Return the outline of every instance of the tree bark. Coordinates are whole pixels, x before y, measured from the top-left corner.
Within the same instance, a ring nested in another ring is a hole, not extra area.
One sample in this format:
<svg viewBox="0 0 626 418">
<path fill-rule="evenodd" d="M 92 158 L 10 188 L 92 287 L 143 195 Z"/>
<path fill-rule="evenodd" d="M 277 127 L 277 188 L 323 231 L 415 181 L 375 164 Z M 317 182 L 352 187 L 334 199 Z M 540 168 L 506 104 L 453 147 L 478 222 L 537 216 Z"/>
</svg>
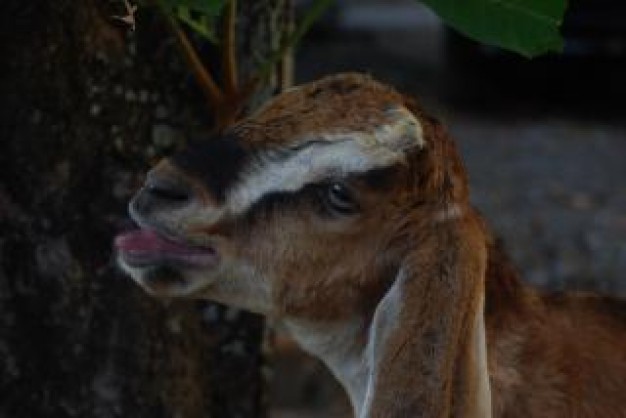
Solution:
<svg viewBox="0 0 626 418">
<path fill-rule="evenodd" d="M 115 233 L 126 226 L 126 203 L 152 162 L 178 147 L 187 133 L 206 128 L 209 111 L 159 17 L 140 9 L 136 34 L 117 24 L 110 16 L 124 13 L 122 2 L 18 0 L 4 0 L 0 5 L 0 54 L 3 58 L 0 74 L 0 417 L 7 417 L 264 417 L 261 342 L 264 329 L 261 318 L 202 302 L 153 300 L 116 269 L 110 243 Z M 240 0 L 238 31 L 242 70 L 249 73 L 254 66 L 251 57 L 266 54 L 277 42 L 288 5 L 288 0 Z M 273 86 L 265 86 L 265 96 Z"/>
</svg>

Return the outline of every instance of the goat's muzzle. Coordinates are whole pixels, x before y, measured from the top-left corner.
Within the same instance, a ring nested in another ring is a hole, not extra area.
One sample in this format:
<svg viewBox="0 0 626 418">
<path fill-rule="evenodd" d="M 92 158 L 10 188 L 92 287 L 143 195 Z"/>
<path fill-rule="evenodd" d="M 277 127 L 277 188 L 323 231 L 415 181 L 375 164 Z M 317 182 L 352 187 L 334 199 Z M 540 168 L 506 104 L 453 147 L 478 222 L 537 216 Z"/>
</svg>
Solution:
<svg viewBox="0 0 626 418">
<path fill-rule="evenodd" d="M 118 235 L 114 243 L 120 265 L 141 285 L 154 293 L 167 293 L 167 288 L 172 286 L 180 288 L 186 285 L 182 270 L 197 269 L 205 270 L 215 268 L 219 262 L 217 252 L 213 247 L 196 242 L 185 234 L 185 219 L 198 203 L 193 188 L 182 179 L 169 175 L 158 170 L 154 170 L 148 174 L 144 185 L 132 199 L 129 205 L 129 213 L 139 228 Z"/>
</svg>

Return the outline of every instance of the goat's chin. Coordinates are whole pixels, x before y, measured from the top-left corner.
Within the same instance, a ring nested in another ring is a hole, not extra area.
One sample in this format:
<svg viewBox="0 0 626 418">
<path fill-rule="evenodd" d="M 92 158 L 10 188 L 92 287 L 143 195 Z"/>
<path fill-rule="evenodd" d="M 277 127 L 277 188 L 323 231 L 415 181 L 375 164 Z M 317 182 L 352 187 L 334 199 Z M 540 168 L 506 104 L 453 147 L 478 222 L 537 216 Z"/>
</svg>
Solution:
<svg viewBox="0 0 626 418">
<path fill-rule="evenodd" d="M 217 280 L 208 272 L 186 266 L 178 265 L 168 262 L 156 262 L 152 264 L 139 266 L 133 265 L 124 260 L 123 257 L 118 257 L 118 264 L 123 271 L 127 274 L 143 289 L 150 295 L 161 297 L 191 297 L 205 290 L 209 287 Z"/>
</svg>

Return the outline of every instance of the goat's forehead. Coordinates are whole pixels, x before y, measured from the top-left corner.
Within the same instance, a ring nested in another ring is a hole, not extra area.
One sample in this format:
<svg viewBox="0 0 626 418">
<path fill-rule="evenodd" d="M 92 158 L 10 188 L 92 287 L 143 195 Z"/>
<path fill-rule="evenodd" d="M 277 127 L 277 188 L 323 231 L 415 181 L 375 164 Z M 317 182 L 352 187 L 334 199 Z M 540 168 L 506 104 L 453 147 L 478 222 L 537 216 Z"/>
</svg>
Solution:
<svg viewBox="0 0 626 418">
<path fill-rule="evenodd" d="M 401 152 L 410 148 L 420 148 L 424 146 L 423 130 L 420 122 L 412 113 L 402 106 L 396 106 L 385 109 L 375 122 L 369 118 L 368 123 L 356 124 L 346 123 L 341 125 L 340 120 L 334 120 L 335 124 L 320 125 L 313 127 L 308 126 L 310 121 L 305 118 L 294 120 L 292 124 L 285 120 L 280 128 L 265 124 L 260 124 L 254 127 L 249 125 L 242 129 L 236 129 L 232 132 L 244 143 L 251 148 L 260 151 L 275 151 L 299 149 L 314 143 L 330 146 L 349 141 L 366 153 L 376 153 L 384 149 L 395 152 Z"/>
<path fill-rule="evenodd" d="M 365 76 L 347 74 L 330 77 L 294 88 L 278 96 L 249 118 L 234 128 L 246 142 L 262 147 L 279 146 L 285 144 L 292 146 L 316 136 L 320 137 L 325 136 L 331 140 L 346 134 L 361 133 L 365 136 L 385 126 L 396 125 L 405 120 L 416 121 L 414 117 L 405 109 L 403 97 L 394 90 Z"/>
</svg>

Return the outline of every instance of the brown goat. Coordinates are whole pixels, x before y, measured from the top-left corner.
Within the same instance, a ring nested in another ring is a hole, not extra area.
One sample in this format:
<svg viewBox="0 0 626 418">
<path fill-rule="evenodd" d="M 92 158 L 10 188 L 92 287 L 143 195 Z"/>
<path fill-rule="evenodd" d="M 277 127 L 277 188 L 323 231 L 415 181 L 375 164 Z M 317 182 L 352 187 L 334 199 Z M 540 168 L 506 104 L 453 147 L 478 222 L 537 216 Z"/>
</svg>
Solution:
<svg viewBox="0 0 626 418">
<path fill-rule="evenodd" d="M 195 145 L 157 165 L 130 204 L 130 213 L 141 228 L 116 238 L 120 265 L 144 290 L 156 295 L 209 299 L 270 316 L 281 322 L 303 348 L 324 361 L 349 394 L 356 417 L 547 417 L 626 417 L 626 303 L 590 295 L 543 295 L 521 283 L 503 252 L 498 248 L 478 213 L 469 204 L 466 172 L 447 130 L 403 95 L 365 76 L 350 74 L 329 77 L 288 91 L 221 136 Z"/>
</svg>

